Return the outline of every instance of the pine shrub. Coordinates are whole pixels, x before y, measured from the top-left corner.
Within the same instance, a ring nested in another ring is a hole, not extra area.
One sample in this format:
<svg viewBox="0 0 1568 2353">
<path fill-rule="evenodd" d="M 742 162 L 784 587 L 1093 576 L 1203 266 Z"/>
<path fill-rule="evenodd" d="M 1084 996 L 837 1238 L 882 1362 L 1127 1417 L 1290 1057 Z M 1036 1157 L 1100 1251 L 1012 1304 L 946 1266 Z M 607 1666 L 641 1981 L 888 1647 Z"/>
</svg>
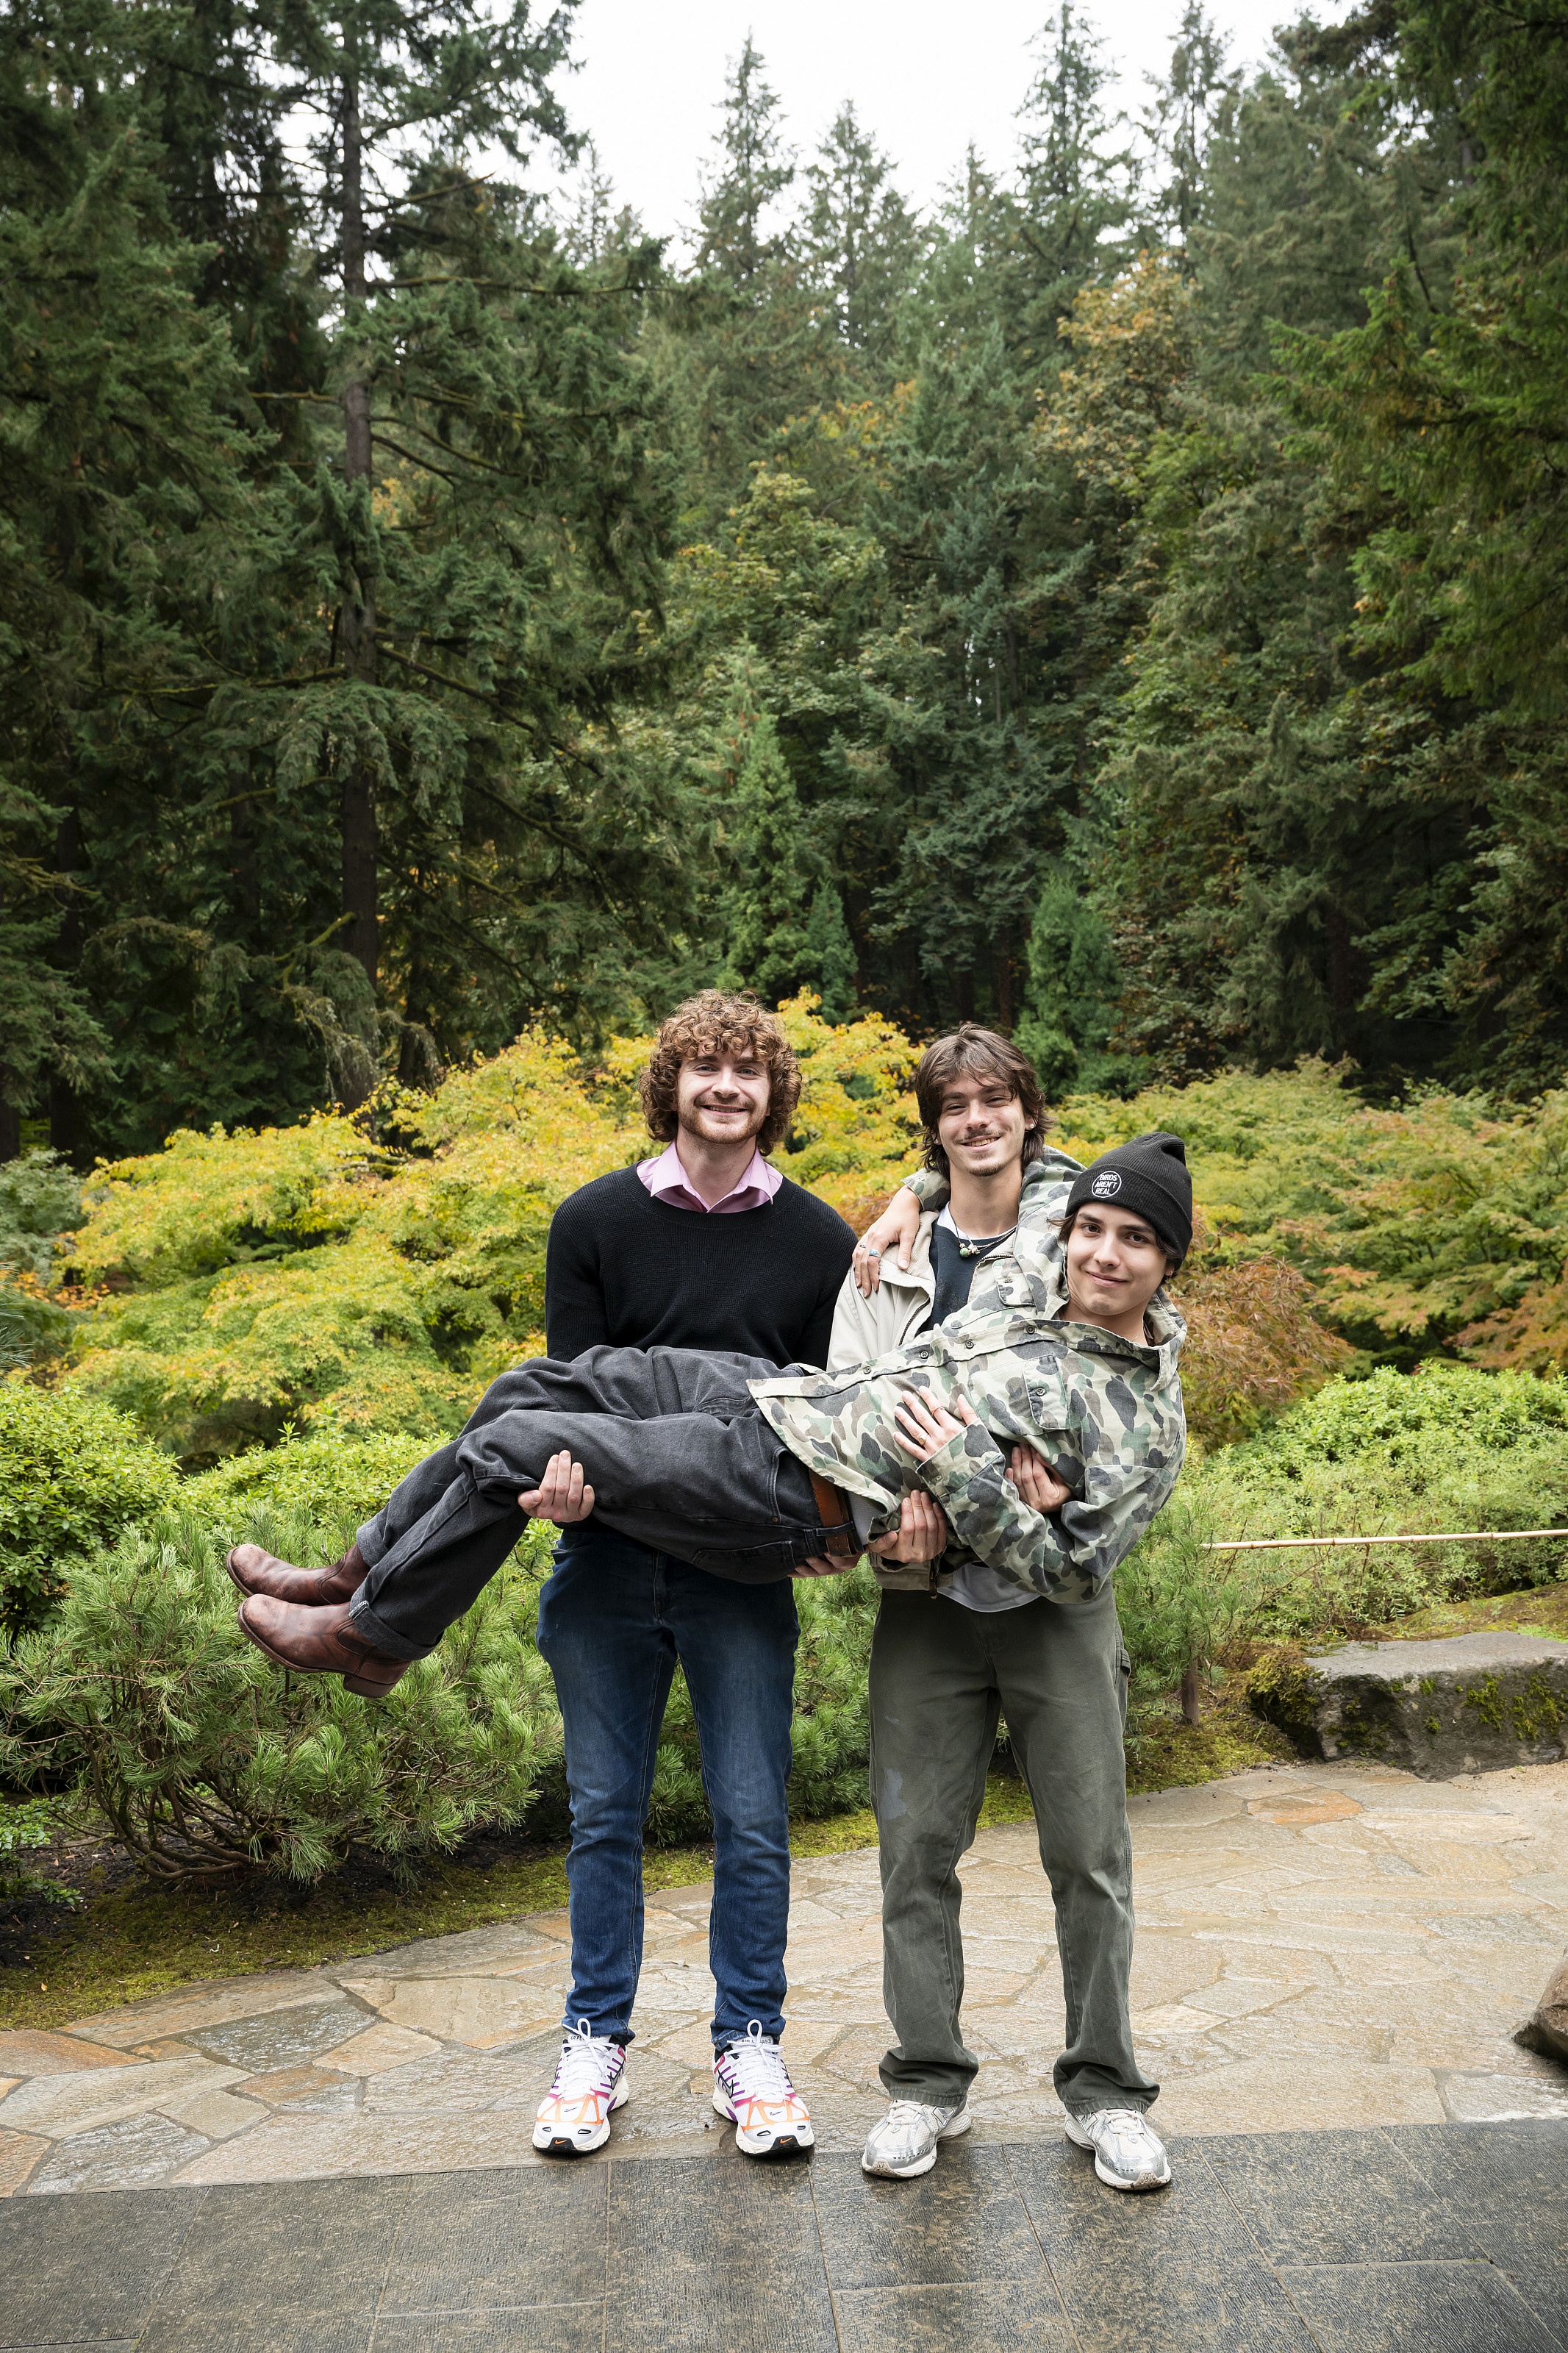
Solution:
<svg viewBox="0 0 1568 2353">
<path fill-rule="evenodd" d="M 173 1502 L 179 1484 L 175 1465 L 129 1417 L 68 1387 L 47 1392 L 13 1375 L 0 1380 L 0 1638 L 7 1641 L 41 1624 L 80 1569 L 102 1555 L 124 1529 Z"/>
<path fill-rule="evenodd" d="M 561 1740 L 553 1691 L 518 1602 L 523 1571 L 503 1571 L 430 1658 L 413 1665 L 384 1703 L 353 1697 L 336 1677 L 286 1677 L 247 1641 L 236 1625 L 236 1598 L 205 1514 L 176 1504 L 125 1535 L 106 1559 L 78 1572 L 47 1627 L 21 1640 L 0 1672 L 0 1778 L 47 1781 L 58 1810 L 110 1831 L 155 1880 L 264 1867 L 300 1880 L 314 1880 L 359 1844 L 397 1863 L 423 1850 L 448 1849 L 474 1827 L 517 1822 Z M 289 1556 L 317 1557 L 322 1532 L 303 1515 L 263 1507 L 253 1515 L 249 1534 Z"/>
</svg>

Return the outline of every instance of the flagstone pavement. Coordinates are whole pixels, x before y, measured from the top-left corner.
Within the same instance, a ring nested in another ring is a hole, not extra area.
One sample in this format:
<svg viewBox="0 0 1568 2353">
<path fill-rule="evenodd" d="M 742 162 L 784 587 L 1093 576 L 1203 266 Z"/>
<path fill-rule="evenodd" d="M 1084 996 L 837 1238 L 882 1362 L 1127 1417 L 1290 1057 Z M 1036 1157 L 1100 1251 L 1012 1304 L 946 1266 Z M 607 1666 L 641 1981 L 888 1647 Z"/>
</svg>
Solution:
<svg viewBox="0 0 1568 2353">
<path fill-rule="evenodd" d="M 1163 2086 L 1155 2116 L 1165 2135 L 1212 2136 L 1568 2117 L 1568 2071 L 1513 2043 L 1568 1938 L 1568 1761 L 1438 1783 L 1355 1763 L 1280 1767 L 1132 1800 L 1138 1925 L 1132 2000 L 1140 2055 Z M 74 2022 L 63 2033 L 0 2032 L 0 2190 L 38 2193 L 412 2174 L 547 2164 L 528 2145 L 531 2113 L 551 2072 L 566 1986 L 567 1920 L 548 1913 L 321 1968 L 212 1982 Z M 963 1864 L 966 2035 L 983 2062 L 973 2096 L 976 2142 L 1057 2142 L 1062 2116 L 1050 2084 L 1063 2019 L 1051 1906 L 1028 1823 L 984 1831 Z M 854 2152 L 884 2104 L 876 2068 L 890 2036 L 881 2000 L 877 1858 L 869 1850 L 796 1864 L 790 1926 L 787 2056 L 826 2153 Z M 710 2110 L 707 1926 L 711 1887 L 684 1887 L 650 1897 L 631 2091 L 603 2158 L 717 2155 L 732 2138 Z"/>
</svg>

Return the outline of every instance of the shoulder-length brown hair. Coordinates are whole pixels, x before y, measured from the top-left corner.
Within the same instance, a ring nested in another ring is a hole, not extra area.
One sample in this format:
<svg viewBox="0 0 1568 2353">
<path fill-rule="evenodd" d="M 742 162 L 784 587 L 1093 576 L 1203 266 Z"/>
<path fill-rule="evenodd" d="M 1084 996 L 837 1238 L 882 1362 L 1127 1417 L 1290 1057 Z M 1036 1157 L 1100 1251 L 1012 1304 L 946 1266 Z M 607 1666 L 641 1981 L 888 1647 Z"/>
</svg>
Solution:
<svg viewBox="0 0 1568 2353">
<path fill-rule="evenodd" d="M 943 1093 L 956 1078 L 977 1076 L 993 1078 L 1020 1102 L 1027 1124 L 1021 1158 L 1026 1166 L 1043 1154 L 1047 1108 L 1033 1065 L 1009 1040 L 978 1025 L 965 1022 L 955 1032 L 934 1042 L 922 1056 L 915 1074 L 914 1087 L 922 1126 L 922 1166 L 945 1177 L 950 1174 L 947 1155 L 939 1140 L 938 1127 Z"/>
<path fill-rule="evenodd" d="M 767 1068 L 770 1082 L 770 1109 L 755 1141 L 761 1153 L 769 1154 L 787 1134 L 801 1092 L 802 1082 L 798 1063 L 779 1020 L 751 994 L 708 989 L 686 1000 L 661 1024 L 649 1061 L 638 1074 L 638 1087 L 648 1133 L 658 1142 L 673 1142 L 678 1133 L 677 1081 L 683 1060 L 721 1051 L 753 1055 Z"/>
</svg>

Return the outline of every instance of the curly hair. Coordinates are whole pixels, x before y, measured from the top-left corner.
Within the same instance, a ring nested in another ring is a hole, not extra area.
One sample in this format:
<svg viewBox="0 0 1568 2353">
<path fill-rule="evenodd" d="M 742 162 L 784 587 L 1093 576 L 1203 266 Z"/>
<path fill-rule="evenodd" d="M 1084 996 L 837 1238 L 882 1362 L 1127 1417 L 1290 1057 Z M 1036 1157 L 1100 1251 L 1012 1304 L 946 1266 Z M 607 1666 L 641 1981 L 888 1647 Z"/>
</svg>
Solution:
<svg viewBox="0 0 1568 2353">
<path fill-rule="evenodd" d="M 922 1165 L 928 1171 L 946 1176 L 950 1174 L 948 1156 L 940 1141 L 939 1124 L 943 1094 L 953 1080 L 962 1076 L 988 1076 L 1005 1086 L 1020 1103 L 1027 1124 L 1021 1159 L 1025 1167 L 1043 1154 L 1047 1108 L 1033 1065 L 1018 1049 L 998 1034 L 973 1023 L 964 1023 L 953 1033 L 927 1048 L 915 1072 L 914 1088 L 922 1126 Z"/>
<path fill-rule="evenodd" d="M 802 1080 L 796 1059 L 778 1019 L 751 994 L 706 989 L 681 1003 L 661 1025 L 648 1062 L 638 1075 L 638 1087 L 648 1134 L 658 1142 L 670 1143 L 678 1135 L 677 1087 L 681 1063 L 700 1055 L 727 1052 L 754 1055 L 766 1068 L 770 1082 L 770 1106 L 755 1142 L 760 1152 L 768 1155 L 787 1134 L 801 1092 Z"/>
</svg>

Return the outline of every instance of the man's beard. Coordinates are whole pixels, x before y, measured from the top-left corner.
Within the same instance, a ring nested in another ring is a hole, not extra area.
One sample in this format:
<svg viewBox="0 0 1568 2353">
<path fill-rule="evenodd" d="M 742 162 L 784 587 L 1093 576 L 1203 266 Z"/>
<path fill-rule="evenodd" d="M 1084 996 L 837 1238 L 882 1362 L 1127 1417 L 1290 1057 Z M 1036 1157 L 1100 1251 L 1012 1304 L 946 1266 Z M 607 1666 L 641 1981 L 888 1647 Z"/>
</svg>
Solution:
<svg viewBox="0 0 1568 2353">
<path fill-rule="evenodd" d="M 754 1111 L 743 1129 L 738 1130 L 729 1125 L 709 1134 L 699 1122 L 712 1115 L 706 1108 L 699 1106 L 689 1111 L 683 1109 L 678 1112 L 678 1124 L 681 1130 L 705 1142 L 722 1142 L 733 1145 L 745 1141 L 754 1141 L 765 1124 L 768 1114 L 766 1106 Z"/>
</svg>

